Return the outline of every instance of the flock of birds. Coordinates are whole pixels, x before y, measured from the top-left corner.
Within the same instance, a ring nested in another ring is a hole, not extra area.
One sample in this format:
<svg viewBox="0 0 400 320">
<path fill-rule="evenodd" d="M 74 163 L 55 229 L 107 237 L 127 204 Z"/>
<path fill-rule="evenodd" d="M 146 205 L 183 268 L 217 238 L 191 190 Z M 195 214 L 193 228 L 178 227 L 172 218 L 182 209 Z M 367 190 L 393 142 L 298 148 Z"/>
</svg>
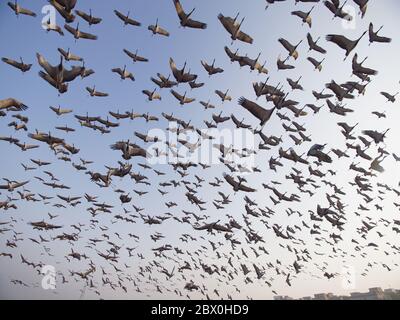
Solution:
<svg viewBox="0 0 400 320">
<path fill-rule="evenodd" d="M 400 234 L 400 220 L 388 220 L 380 216 L 379 211 L 400 209 L 400 201 L 394 202 L 394 208 L 383 208 L 382 203 L 389 194 L 400 197 L 400 187 L 379 182 L 379 175 L 384 171 L 383 160 L 400 162 L 400 157 L 388 150 L 385 141 L 389 130 L 380 132 L 367 127 L 357 133 L 362 124 L 346 123 L 346 115 L 355 111 L 345 104 L 365 94 L 378 71 L 366 66 L 357 53 L 357 45 L 364 40 L 376 45 L 389 46 L 392 39 L 383 36 L 373 23 L 355 40 L 340 34 L 328 34 L 325 42 L 312 36 L 312 15 L 316 6 L 326 7 L 332 14 L 333 19 L 355 20 L 344 8 L 346 1 L 295 0 L 295 4 L 305 5 L 305 9 L 291 12 L 310 30 L 306 37 L 308 48 L 322 58 L 307 58 L 315 70 L 322 70 L 328 49 L 337 46 L 343 50 L 344 60 L 351 59 L 353 80 L 342 84 L 330 80 L 323 91 L 312 91 L 312 98 L 322 102 L 322 107 L 310 102 L 301 108 L 300 102 L 290 98 L 298 91 L 305 91 L 299 80 L 287 79 L 288 85 L 273 83 L 273 79 L 253 83 L 254 97 L 232 97 L 230 90 L 213 90 L 218 100 L 236 103 L 247 112 L 248 118 L 243 119 L 219 113 L 204 121 L 206 128 L 194 127 L 191 122 L 164 112 L 160 115 L 146 113 L 110 111 L 107 117 L 74 114 L 72 109 L 51 106 L 49 112 L 78 124 L 85 130 L 106 134 L 134 120 L 144 119 L 148 123 L 176 123 L 176 134 L 191 132 L 199 135 L 195 144 L 180 138 L 177 142 L 192 153 L 204 143 L 215 138 L 206 132 L 232 120 L 232 127 L 249 131 L 259 143 L 254 150 L 216 143 L 212 146 L 220 152 L 219 160 L 225 171 L 209 180 L 200 175 L 212 169 L 208 163 L 186 162 L 179 157 L 178 146 L 137 130 L 134 137 L 117 141 L 109 147 L 121 154 L 121 160 L 112 167 L 108 166 L 102 171 L 94 171 L 94 161 L 82 158 L 84 152 L 66 138 L 77 130 L 71 125 L 55 127 L 54 133 L 30 129 L 29 119 L 24 113 L 30 102 L 20 102 L 17 97 L 0 99 L 0 114 L 4 131 L 7 126 L 16 132 L 12 135 L 0 135 L 3 151 L 9 146 L 20 147 L 22 167 L 27 177 L 23 182 L 3 177 L 0 206 L 1 211 L 0 234 L 5 238 L 0 251 L 0 259 L 10 259 L 40 273 L 47 256 L 57 254 L 48 247 L 52 242 L 63 241 L 70 249 L 58 258 L 64 264 L 79 263 L 79 268 L 69 268 L 69 274 L 60 274 L 62 284 L 77 281 L 100 297 L 106 288 L 121 293 L 133 290 L 147 294 L 152 290 L 189 298 L 192 292 L 207 298 L 234 298 L 243 288 L 231 282 L 236 279 L 247 284 L 256 282 L 268 285 L 275 294 L 274 281 L 282 277 L 288 286 L 295 285 L 297 277 L 307 273 L 311 264 L 319 271 L 310 275 L 328 280 L 339 275 L 330 269 L 329 259 L 357 255 L 369 261 L 364 276 L 374 268 L 390 271 L 399 265 L 368 260 L 371 251 L 384 251 L 388 257 L 400 254 L 400 246 L 384 241 L 388 233 Z M 59 47 L 60 61 L 54 65 L 38 52 L 35 61 L 40 68 L 38 81 L 51 86 L 61 95 L 73 93 L 69 84 L 80 78 L 95 77 L 95 71 L 86 67 L 85 59 L 68 50 Z M 158 74 L 150 78 L 157 88 L 142 90 L 148 101 L 162 100 L 163 96 L 170 93 L 180 105 L 193 104 L 197 100 L 181 88 L 187 83 L 193 92 L 206 84 L 197 82 L 200 76 L 169 58 L 170 75 Z M 76 9 L 78 0 L 49 0 L 66 22 L 64 26 L 47 23 L 47 32 L 69 33 L 78 41 L 100 41 L 97 35 L 83 31 L 85 23 L 95 31 L 95 25 L 104 23 L 102 18 Z M 317 116 L 322 108 L 332 113 L 332 119 L 342 118 L 338 125 L 345 146 L 341 149 L 327 145 L 308 134 L 306 127 L 297 121 L 304 117 Z M 254 43 L 253 37 L 245 32 L 244 18 L 226 16 L 221 13 L 217 17 L 232 42 Z M 75 170 L 93 183 L 93 189 L 79 195 L 62 181 L 64 172 L 51 171 L 53 161 L 65 163 L 65 172 Z M 287 73 L 296 68 L 295 61 L 304 53 L 299 49 L 303 41 L 294 44 L 281 37 L 278 41 L 287 58 L 276 61 L 277 69 Z M 253 59 L 225 45 L 226 60 L 264 75 L 270 73 L 257 56 Z M 207 24 L 185 9 L 179 0 L 170 0 L 181 27 L 207 32 Z M 13 214 L 21 202 L 38 203 L 47 207 L 49 211 L 59 210 L 59 214 L 43 214 L 42 220 L 31 220 L 28 213 L 22 216 Z M 140 246 L 142 239 L 133 232 L 126 234 L 120 232 L 120 224 L 129 225 L 132 230 L 141 225 L 150 225 L 148 235 L 155 244 L 150 253 L 142 251 Z M 145 159 L 164 156 L 161 150 L 148 148 L 155 142 L 167 144 L 167 150 L 176 158 L 161 171 L 154 169 Z M 269 181 L 259 186 L 249 183 L 249 176 L 282 170 L 291 166 L 291 172 L 281 181 Z M 58 224 L 58 217 L 73 208 L 79 208 L 84 216 L 90 216 L 90 223 Z M 346 174 L 354 195 L 349 195 L 333 179 L 343 173 L 335 171 L 336 163 L 352 160 Z M 164 204 L 167 212 L 154 214 L 138 205 L 140 197 L 151 197 Z M 178 235 L 181 245 L 172 246 L 162 229 L 175 228 L 174 224 L 183 224 L 188 231 Z M 23 16 L 36 17 L 36 13 L 23 7 L 16 1 L 7 3 L 12 12 L 19 17 L 14 23 L 23 23 Z M 2 57 L 4 63 L 24 73 L 30 71 L 33 65 L 15 57 Z M 233 157 L 246 158 L 256 154 L 267 160 L 257 167 L 248 168 L 233 161 Z M 125 27 L 140 27 L 139 17 L 115 10 L 115 16 Z M 206 76 L 222 78 L 224 70 L 214 62 L 200 61 Z M 291 264 L 285 264 L 269 250 L 269 242 L 275 242 L 293 258 Z M 43 249 L 43 261 L 32 261 L 28 252 L 17 251 L 21 242 L 28 243 L 32 250 Z M 315 265 L 314 258 L 324 255 L 317 250 L 311 250 L 304 235 L 310 235 L 317 246 L 328 250 L 323 265 Z M 278 119 L 287 134 L 283 136 L 267 135 L 268 125 L 272 118 Z M 281 225 L 271 222 L 276 215 L 298 216 L 297 224 Z M 157 21 L 147 29 L 155 36 L 170 37 L 170 32 Z M 135 81 L 135 75 L 124 66 L 111 70 L 122 80 Z M 97 188 L 107 188 L 120 204 L 108 203 L 96 195 Z M 32 149 L 48 147 L 49 159 L 36 159 L 29 155 Z M 26 238 L 18 229 L 18 223 L 24 223 L 37 232 L 35 237 Z M 124 48 L 123 52 L 134 62 L 149 63 L 147 58 Z M 360 9 L 361 18 L 366 19 L 368 0 L 352 0 Z M 396 103 L 397 93 L 381 92 L 383 103 Z M 85 87 L 91 97 L 105 97 L 109 94 L 94 87 Z M 312 198 L 326 189 L 326 203 L 316 203 Z M 309 207 L 308 213 L 291 209 L 292 205 L 301 202 Z M 360 201 L 357 212 L 347 211 L 348 201 Z M 244 199 L 243 208 L 233 208 L 229 205 L 237 198 Z M 11 279 L 13 284 L 26 287 L 35 285 L 20 279 Z M 209 101 L 198 102 L 205 110 L 218 108 Z M 133 191 L 119 188 L 118 182 L 130 181 Z M 298 193 L 289 194 L 284 189 L 288 183 L 296 186 Z M 386 113 L 378 110 L 374 112 L 378 121 L 384 121 Z M 358 217 L 358 226 L 347 224 L 348 216 Z M 211 279 L 220 289 L 203 284 L 202 279 Z M 306 154 L 295 152 L 299 145 L 308 145 Z M 286 0 L 267 0 L 266 9 L 276 4 Z M 372 234 L 377 234 L 383 241 L 376 243 L 369 240 Z M 177 177 L 172 180 L 162 180 L 167 171 Z M 193 207 L 191 211 L 178 208 L 183 202 Z M 33 183 L 41 183 L 42 191 L 34 192 Z M 347 227 L 353 230 L 351 238 L 342 234 Z M 286 150 L 281 146 L 285 140 L 294 146 Z M 206 191 L 214 199 L 202 199 L 201 194 Z M 269 260 L 267 264 L 258 263 L 260 256 Z M 140 261 L 136 271 L 129 262 Z M 348 243 L 347 251 L 339 247 L 342 242 Z M 78 251 L 77 243 L 84 245 L 85 251 Z M 221 190 L 227 186 L 232 190 L 229 194 Z M 269 205 L 261 204 L 261 199 L 268 199 Z M 255 119 L 258 126 L 247 124 Z M 67 61 L 77 64 L 68 68 Z M 145 189 L 156 186 L 154 192 Z M 183 191 L 182 200 L 177 196 Z"/>
</svg>

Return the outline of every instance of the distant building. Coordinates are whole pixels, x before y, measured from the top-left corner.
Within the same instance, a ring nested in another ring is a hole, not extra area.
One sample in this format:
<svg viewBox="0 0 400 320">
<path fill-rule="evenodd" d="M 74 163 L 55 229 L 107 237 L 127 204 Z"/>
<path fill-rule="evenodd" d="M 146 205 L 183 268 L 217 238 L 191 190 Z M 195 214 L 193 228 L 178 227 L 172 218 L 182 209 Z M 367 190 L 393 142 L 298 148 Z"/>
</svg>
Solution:
<svg viewBox="0 0 400 320">
<path fill-rule="evenodd" d="M 331 293 L 323 293 L 319 294 L 316 294 L 314 295 L 314 299 L 312 300 L 334 300 L 335 296 Z"/>
<path fill-rule="evenodd" d="M 274 296 L 274 300 L 281 300 L 279 301 L 284 300 L 294 300 L 294 299 L 288 296 Z"/>
<path fill-rule="evenodd" d="M 390 289 L 386 289 L 385 291 L 384 289 L 385 299 L 388 300 L 400 300 L 400 290 Z"/>
<path fill-rule="evenodd" d="M 385 300 L 385 295 L 384 291 L 380 288 L 370 288 L 368 293 L 361 293 L 357 292 L 351 293 L 350 297 L 347 299 L 352 300 Z"/>
<path fill-rule="evenodd" d="M 331 293 L 325 293 L 315 294 L 314 297 L 303 297 L 298 300 L 400 300 L 400 290 L 390 289 L 383 290 L 382 288 L 377 287 L 375 288 L 370 288 L 368 292 L 364 293 L 356 292 L 350 293 L 350 296 L 337 296 Z M 273 300 L 294 300 L 293 298 L 286 296 L 275 296 Z"/>
</svg>

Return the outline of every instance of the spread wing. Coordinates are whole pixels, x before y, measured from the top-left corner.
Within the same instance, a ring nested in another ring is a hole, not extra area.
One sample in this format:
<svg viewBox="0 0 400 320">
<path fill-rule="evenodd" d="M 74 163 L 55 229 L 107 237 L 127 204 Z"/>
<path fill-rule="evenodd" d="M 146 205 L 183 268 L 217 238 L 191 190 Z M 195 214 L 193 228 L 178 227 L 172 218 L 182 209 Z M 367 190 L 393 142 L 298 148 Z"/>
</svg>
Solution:
<svg viewBox="0 0 400 320">
<path fill-rule="evenodd" d="M 241 127 L 241 123 L 232 113 L 231 118 L 235 125 L 239 127 L 240 125 Z"/>
<path fill-rule="evenodd" d="M 326 36 L 326 40 L 332 42 L 336 44 L 341 48 L 346 50 L 347 43 L 350 41 L 344 36 L 340 35 L 337 35 L 331 34 Z"/>
<path fill-rule="evenodd" d="M 202 22 L 190 19 L 187 19 L 187 15 L 184 11 L 182 6 L 179 0 L 173 0 L 176 12 L 181 22 L 185 20 L 185 24 L 184 25 L 191 28 L 202 29 L 206 29 L 207 25 L 207 24 Z"/>
<path fill-rule="evenodd" d="M 156 28 L 156 26 L 152 25 L 151 25 L 147 28 L 150 30 L 157 33 L 158 34 L 169 37 L 169 35 L 170 35 L 168 31 L 160 27 Z"/>
<path fill-rule="evenodd" d="M 22 65 L 21 64 L 14 60 L 2 57 L 4 58 L 0 59 L 5 63 L 6 63 L 17 68 L 18 68 Z"/>
<path fill-rule="evenodd" d="M 236 187 L 238 184 L 234 179 L 233 177 L 227 174 L 223 174 L 225 175 L 223 176 L 225 179 L 231 186 Z"/>
<path fill-rule="evenodd" d="M 224 97 L 224 93 L 223 93 L 219 90 L 215 90 L 215 92 L 219 97 L 223 98 Z"/>
<path fill-rule="evenodd" d="M 12 184 L 13 188 L 18 188 L 25 185 L 29 182 L 29 180 L 27 181 L 21 182 L 17 182 Z"/>
<path fill-rule="evenodd" d="M 25 64 L 21 62 L 18 62 L 14 60 L 7 58 L 2 58 L 1 60 L 5 63 L 6 63 L 14 67 L 24 71 L 26 70 L 26 71 L 30 70 L 30 69 L 32 65 L 30 64 Z"/>
<path fill-rule="evenodd" d="M 70 82 L 74 80 L 74 79 L 82 74 L 82 71 L 84 71 L 84 68 L 82 67 L 72 67 L 71 70 L 68 70 L 64 69 L 63 72 L 63 80 L 66 82 Z"/>
<path fill-rule="evenodd" d="M 117 10 L 114 10 L 114 12 L 118 18 L 119 18 L 123 21 L 125 21 L 126 17 L 126 16 L 122 14 L 122 13 Z"/>
<path fill-rule="evenodd" d="M 307 36 L 307 40 L 310 47 L 312 47 L 316 44 L 315 43 L 310 33 L 308 33 Z"/>
<path fill-rule="evenodd" d="M 62 48 L 58 48 L 58 50 L 60 53 L 61 54 L 65 57 L 64 58 L 68 56 L 68 53 L 64 50 Z"/>
<path fill-rule="evenodd" d="M 200 29 L 205 29 L 207 28 L 207 24 L 202 22 L 190 19 L 189 19 L 186 24 L 186 26 L 193 28 Z"/>
<path fill-rule="evenodd" d="M 152 77 L 151 76 L 151 81 L 155 82 L 154 83 L 160 87 L 162 87 L 163 86 L 163 82 L 159 80 Z"/>
<path fill-rule="evenodd" d="M 324 3 L 327 8 L 333 13 L 335 14 L 339 6 L 339 1 L 337 0 L 333 0 L 331 1 L 325 1 Z"/>
<path fill-rule="evenodd" d="M 79 10 L 75 10 L 75 13 L 86 21 L 92 24 L 97 24 L 101 22 L 102 20 L 101 18 L 93 17 L 84 12 Z"/>
<path fill-rule="evenodd" d="M 35 13 L 32 11 L 25 8 L 21 8 L 20 6 L 19 11 L 20 14 L 28 15 L 34 17 L 38 16 L 35 14 L 37 13 Z"/>
<path fill-rule="evenodd" d="M 140 26 L 141 24 L 141 23 L 135 20 L 131 19 L 124 15 L 120 12 L 118 10 L 114 10 L 114 12 L 117 16 L 119 18 L 123 21 L 129 24 L 136 26 Z"/>
<path fill-rule="evenodd" d="M 0 110 L 2 109 L 6 109 L 12 107 L 18 108 L 22 110 L 24 110 L 28 109 L 28 107 L 22 103 L 13 98 L 9 98 L 9 99 L 0 100 Z"/>
<path fill-rule="evenodd" d="M 68 11 L 70 11 L 75 8 L 77 1 L 78 0 L 54 0 L 58 3 L 64 7 Z"/>
<path fill-rule="evenodd" d="M 65 23 L 64 28 L 73 35 L 75 36 L 76 32 L 76 29 L 67 24 L 66 25 Z"/>
<path fill-rule="evenodd" d="M 149 60 L 146 58 L 145 58 L 133 53 L 126 49 L 123 49 L 124 52 L 131 58 L 136 61 L 144 62 L 148 62 Z"/>
<path fill-rule="evenodd" d="M 185 103 L 191 103 L 195 101 L 197 99 L 193 98 L 187 98 L 187 96 L 184 100 Z"/>
<path fill-rule="evenodd" d="M 183 98 L 183 96 L 182 96 L 174 90 L 172 88 L 170 91 L 174 96 L 177 100 L 181 101 Z"/>
<path fill-rule="evenodd" d="M 84 12 L 79 10 L 75 10 L 75 13 L 82 18 L 88 22 L 90 21 L 90 15 L 88 15 L 88 14 Z"/>
<path fill-rule="evenodd" d="M 306 15 L 308 14 L 302 11 L 294 11 L 292 12 L 291 13 L 291 14 L 299 17 L 303 19 L 306 19 L 308 15 Z"/>
<path fill-rule="evenodd" d="M 246 99 L 247 98 L 241 97 L 238 101 L 239 105 L 240 105 L 246 109 L 261 121 L 263 121 L 268 115 L 272 114 L 273 110 L 267 110 L 260 106 L 256 103 Z"/>
<path fill-rule="evenodd" d="M 281 38 L 278 40 L 287 51 L 292 52 L 295 50 L 293 45 L 289 43 L 286 39 Z"/>
<path fill-rule="evenodd" d="M 42 71 L 40 71 L 39 74 L 40 77 L 46 81 L 55 88 L 57 89 L 62 93 L 66 92 L 68 88 L 68 85 L 66 84 L 61 84 L 61 86 L 59 86 L 53 78 L 44 72 Z"/>
<path fill-rule="evenodd" d="M 81 31 L 80 34 L 80 38 L 91 40 L 97 40 L 98 38 L 98 36 L 88 33 L 84 32 Z"/>
<path fill-rule="evenodd" d="M 176 11 L 178 16 L 181 20 L 187 17 L 186 16 L 186 15 L 181 4 L 179 0 L 173 0 L 175 8 Z"/>
<path fill-rule="evenodd" d="M 107 97 L 108 95 L 108 93 L 98 92 L 96 90 L 96 94 L 95 95 L 99 97 Z"/>
<path fill-rule="evenodd" d="M 313 48 L 314 50 L 323 54 L 325 54 L 328 52 L 323 48 L 321 47 L 316 44 L 315 43 Z"/>
<path fill-rule="evenodd" d="M 8 2 L 7 5 L 14 11 L 16 11 L 16 8 L 14 3 L 10 2 Z"/>
<path fill-rule="evenodd" d="M 238 58 L 235 53 L 234 53 L 226 46 L 224 47 L 225 51 L 231 60 L 238 60 Z"/>
<path fill-rule="evenodd" d="M 111 71 L 115 73 L 118 73 L 119 75 L 123 75 L 123 72 L 121 68 L 113 68 Z"/>
<path fill-rule="evenodd" d="M 253 43 L 253 38 L 247 34 L 241 31 L 240 30 L 237 36 L 237 40 L 238 39 L 244 42 L 251 44 Z"/>
<path fill-rule="evenodd" d="M 185 73 L 182 78 L 183 83 L 184 82 L 188 82 L 195 81 L 197 79 L 197 75 L 186 73 Z"/>
<path fill-rule="evenodd" d="M 225 17 L 224 15 L 220 14 L 219 13 L 218 18 L 226 30 L 227 31 L 232 35 L 235 30 L 234 21 L 233 19 L 229 17 Z"/>
<path fill-rule="evenodd" d="M 317 44 L 313 39 L 310 33 L 307 34 L 307 39 L 309 46 L 311 50 L 314 50 L 323 54 L 326 54 L 327 52 L 326 50 L 319 46 Z"/>
<path fill-rule="evenodd" d="M 174 77 L 178 72 L 178 70 L 176 65 L 173 59 L 171 57 L 169 61 L 170 67 L 171 68 L 173 75 L 174 73 Z"/>
<path fill-rule="evenodd" d="M 123 49 L 123 52 L 129 56 L 130 58 L 135 59 L 136 59 L 136 55 L 128 50 L 127 49 Z"/>
</svg>

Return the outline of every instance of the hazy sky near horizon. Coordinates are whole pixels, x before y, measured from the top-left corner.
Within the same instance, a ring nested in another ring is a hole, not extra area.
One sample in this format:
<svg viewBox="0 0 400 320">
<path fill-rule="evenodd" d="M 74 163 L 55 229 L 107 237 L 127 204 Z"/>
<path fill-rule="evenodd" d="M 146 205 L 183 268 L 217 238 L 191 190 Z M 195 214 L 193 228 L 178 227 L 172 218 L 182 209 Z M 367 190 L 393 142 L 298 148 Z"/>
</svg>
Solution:
<svg viewBox="0 0 400 320">
<path fill-rule="evenodd" d="M 89 170 L 105 173 L 105 166 L 114 166 L 122 159 L 119 151 L 113 151 L 108 147 L 116 141 L 129 139 L 142 145 L 142 141 L 134 138 L 134 131 L 165 130 L 168 125 L 161 113 L 172 113 L 199 128 L 205 128 L 204 120 L 210 121 L 212 114 L 234 115 L 256 128 L 257 120 L 236 103 L 240 96 L 256 101 L 252 83 L 267 78 L 230 62 L 224 50 L 224 45 L 254 59 L 261 52 L 260 59 L 269 71 L 270 83 L 283 85 L 290 98 L 299 102 L 300 108 L 310 102 L 323 107 L 319 114 L 294 119 L 289 110 L 286 115 L 305 126 L 314 143 L 328 144 L 328 148 L 345 149 L 346 142 L 337 125 L 339 121 L 356 124 L 355 137 L 368 128 L 381 132 L 390 128 L 385 144 L 388 152 L 400 155 L 399 103 L 387 103 L 380 90 L 394 94 L 399 91 L 399 2 L 395 0 L 370 1 L 366 16 L 362 20 L 355 5 L 355 22 L 349 27 L 344 27 L 341 20 L 335 19 L 321 1 L 315 5 L 311 29 L 289 13 L 294 10 L 308 11 L 314 5 L 290 0 L 272 5 L 265 11 L 266 1 L 212 0 L 181 0 L 186 12 L 196 7 L 193 18 L 208 23 L 207 30 L 181 29 L 172 0 L 94 1 L 78 0 L 77 8 L 103 18 L 102 24 L 90 27 L 78 17 L 72 25 L 99 36 L 98 41 L 76 40 L 66 31 L 64 37 L 52 32 L 48 33 L 41 28 L 41 9 L 48 1 L 19 1 L 21 5 L 36 12 L 38 17 L 15 16 L 4 1 L 0 1 L 0 55 L 33 64 L 32 70 L 24 74 L 0 62 L 1 100 L 13 96 L 30 107 L 23 114 L 29 117 L 28 132 L 41 131 L 61 136 L 82 150 L 72 159 L 76 164 L 80 157 L 94 161 Z M 252 225 L 265 240 L 262 244 L 269 253 L 256 258 L 241 231 L 234 234 L 243 243 L 234 251 L 235 268 L 244 262 L 251 271 L 252 284 L 244 284 L 245 277 L 240 273 L 228 285 L 213 276 L 200 277 L 201 269 L 185 273 L 186 279 L 208 286 L 210 298 L 218 298 L 212 291 L 216 288 L 224 299 L 229 292 L 234 298 L 270 299 L 277 294 L 300 297 L 322 292 L 346 294 L 350 291 L 365 291 L 372 286 L 400 288 L 400 254 L 390 246 L 400 246 L 400 235 L 383 226 L 379 219 L 400 220 L 400 214 L 393 204 L 400 201 L 394 192 L 386 192 L 385 201 L 379 201 L 377 188 L 372 192 L 373 202 L 366 205 L 370 211 L 361 212 L 357 209 L 363 199 L 349 183 L 357 174 L 348 168 L 353 161 L 369 169 L 369 161 L 354 159 L 354 151 L 349 151 L 352 158 L 337 160 L 335 155 L 333 166 L 322 166 L 319 170 L 335 169 L 338 175 L 328 178 L 347 194 L 341 199 L 347 205 L 345 230 L 341 234 L 344 240 L 332 245 L 328 235 L 339 232 L 325 221 L 320 227 L 325 230 L 319 242 L 305 227 L 297 235 L 306 245 L 297 247 L 312 252 L 313 260 L 302 263 L 302 272 L 296 276 L 291 266 L 297 255 L 285 245 L 297 246 L 276 237 L 273 231 L 255 219 Z M 15 146 L 0 140 L 1 160 L 0 177 L 31 181 L 26 189 L 47 195 L 82 196 L 85 192 L 98 196 L 100 201 L 115 205 L 112 215 L 124 214 L 117 193 L 111 191 L 119 188 L 129 192 L 135 205 L 145 208 L 144 213 L 153 216 L 169 212 L 182 219 L 184 209 L 209 216 L 208 222 L 227 222 L 226 213 L 243 223 L 244 193 L 235 193 L 225 184 L 219 188 L 211 188 L 207 183 L 228 170 L 221 163 L 204 171 L 200 168 L 190 169 L 190 180 L 195 181 L 193 173 L 207 180 L 197 195 L 207 201 L 207 211 L 201 212 L 185 199 L 185 187 L 166 189 L 170 193 L 163 197 L 157 192 L 158 183 L 181 178 L 170 166 L 159 164 L 153 168 L 167 173 L 159 178 L 155 173 L 136 166 L 144 160 L 131 160 L 133 171 L 147 175 L 152 186 L 134 185 L 131 179 L 114 177 L 112 188 L 98 188 L 84 173 L 76 171 L 70 164 L 58 160 L 47 146 L 23 153 Z M 6 246 L 7 240 L 12 240 L 13 233 L 0 234 L 0 252 L 11 252 L 14 258 L 0 257 L 0 298 L 59 298 L 78 299 L 85 282 L 70 276 L 69 270 L 83 271 L 88 269 L 87 261 L 68 261 L 64 258 L 72 249 L 68 243 L 56 240 L 47 244 L 53 256 L 49 256 L 42 247 L 31 242 L 29 238 L 56 236 L 58 232 L 38 232 L 27 224 L 32 221 L 48 220 L 47 212 L 60 216 L 51 222 L 65 227 L 63 231 L 72 233 L 71 224 L 83 223 L 87 226 L 73 246 L 74 251 L 86 252 L 97 265 L 105 267 L 113 281 L 118 281 L 112 266 L 97 256 L 96 251 L 85 247 L 89 238 L 102 236 L 99 228 L 89 229 L 90 214 L 85 210 L 89 206 L 85 201 L 75 208 L 59 209 L 39 203 L 17 201 L 18 210 L 0 211 L 0 223 L 15 218 L 14 231 L 21 232 L 24 239 L 14 249 Z M 192 252 L 206 245 L 207 255 L 198 257 L 207 264 L 225 265 L 232 250 L 222 233 L 211 237 L 204 231 L 196 231 L 188 224 L 179 224 L 171 219 L 158 226 L 144 225 L 140 218 L 133 224 L 124 223 L 106 215 L 99 215 L 100 226 L 109 226 L 110 239 L 123 247 L 137 247 L 132 258 L 122 249 L 119 264 L 126 276 L 138 277 L 139 270 L 154 260 L 162 262 L 150 249 L 166 244 Z M 381 34 L 393 38 L 392 44 L 368 44 L 368 37 L 363 38 L 356 50 L 360 59 L 368 58 L 364 64 L 380 72 L 367 87 L 366 94 L 345 102 L 354 112 L 343 118 L 330 112 L 323 101 L 316 102 L 310 91 L 320 91 L 333 79 L 340 84 L 353 79 L 351 65 L 353 54 L 344 62 L 344 51 L 324 39 L 327 34 L 344 34 L 351 39 L 357 38 L 367 29 L 371 21 L 376 29 L 383 25 Z M 313 197 L 302 194 L 302 202 L 274 205 L 269 197 L 272 193 L 262 188 L 262 183 L 283 182 L 277 188 L 284 193 L 299 193 L 295 185 L 285 178 L 294 164 L 282 159 L 285 166 L 276 173 L 268 169 L 268 159 L 278 156 L 278 148 L 257 153 L 255 164 L 264 172 L 245 176 L 248 183 L 258 189 L 257 193 L 248 195 L 262 208 L 268 206 L 277 212 L 269 221 L 269 225 L 301 226 L 302 220 L 311 226 L 308 210 L 316 210 L 318 204 L 327 208 L 326 192 L 332 194 L 332 189 L 322 184 Z M 38 77 L 39 67 L 35 54 L 42 53 L 53 65 L 59 62 L 58 48 L 68 49 L 85 59 L 85 65 L 97 72 L 90 77 L 70 83 L 68 92 L 62 95 Z M 128 293 L 101 286 L 101 269 L 98 268 L 94 281 L 105 298 L 138 299 L 147 298 L 170 299 L 177 298 L 173 290 L 183 291 L 184 282 L 179 275 L 166 282 L 163 275 L 146 273 L 137 283 L 143 293 L 136 292 L 136 287 L 126 281 Z M 156 86 L 149 80 L 159 72 L 167 76 L 171 73 L 168 62 L 171 56 L 180 68 L 186 62 L 191 72 L 199 75 L 198 82 L 206 82 L 204 87 L 192 90 L 181 83 L 176 90 L 196 99 L 194 103 L 181 107 L 167 89 L 158 90 L 163 100 L 149 103 L 141 92 L 144 88 L 152 91 Z M 159 116 L 160 122 L 147 123 L 142 119 L 122 120 L 120 127 L 105 135 L 80 126 L 73 114 L 107 117 L 108 111 L 131 111 Z M 64 285 L 58 276 L 56 291 L 45 291 L 39 286 L 42 278 L 34 269 L 20 263 L 21 253 L 30 261 L 52 265 L 70 281 Z M 25 172 L 20 163 L 31 165 L 29 158 L 52 161 L 49 169 L 72 190 L 61 191 L 45 188 L 34 176 L 45 177 L 41 169 Z M 252 45 L 232 41 L 217 18 L 219 13 L 233 17 L 239 12 L 245 19 L 241 29 L 255 38 Z M 277 71 L 276 62 L 278 56 L 286 57 L 287 53 L 277 40 L 282 37 L 294 44 L 301 40 L 299 61 L 288 60 L 297 67 L 290 71 Z M 275 115 L 262 131 L 268 135 L 283 136 L 283 149 L 293 147 L 299 155 L 308 151 L 312 143 L 296 146 L 282 127 L 280 119 Z M 380 182 L 399 189 L 400 167 L 390 155 L 383 163 L 385 172 L 370 180 L 374 184 Z M 12 135 L 27 143 L 37 143 L 28 138 L 25 132 L 16 132 L 6 125 L 14 118 L 9 115 L 0 119 L 2 136 Z M 306 37 L 309 31 L 329 53 L 325 56 L 308 50 Z M 217 190 L 229 194 L 233 201 L 223 210 L 216 210 L 211 200 L 218 198 Z M 131 16 L 142 23 L 142 27 L 125 26 L 113 13 L 114 8 Z M 209 77 L 201 65 L 201 59 L 211 63 L 213 58 L 225 73 Z M 110 69 L 125 66 L 135 74 L 135 82 L 120 80 Z M 152 36 L 147 27 L 158 19 L 160 25 L 170 31 L 171 37 Z M 292 287 L 286 285 L 285 276 L 266 266 L 268 262 L 276 265 L 276 259 L 281 261 L 281 271 L 292 270 Z M 356 231 L 368 217 L 378 226 L 363 239 Z M 147 57 L 150 63 L 134 63 L 122 52 L 124 48 Z M 169 270 L 190 260 L 187 255 L 170 255 L 179 262 L 167 261 L 165 267 Z M 84 87 L 93 86 L 110 94 L 105 98 L 91 98 Z M 291 91 L 285 78 L 296 80 L 300 77 L 305 91 Z M 57 117 L 48 107 L 59 106 L 75 110 L 72 114 Z M 214 93 L 216 89 L 224 92 L 228 89 L 233 101 L 222 103 Z M 253 263 L 266 268 L 264 280 L 258 281 L 252 268 Z M 322 72 L 314 71 L 308 56 L 324 61 Z M 225 258 L 219 259 L 207 240 L 224 243 L 218 250 Z M 66 125 L 76 128 L 76 133 L 65 134 L 53 128 Z M 178 239 L 184 232 L 192 235 L 199 240 L 185 243 Z M 212 102 L 218 108 L 204 111 L 199 100 Z M 157 231 L 166 237 L 155 244 L 149 237 Z M 157 278 L 163 289 L 160 294 L 148 276 Z M 387 119 L 377 120 L 372 111 L 387 112 Z M 32 286 L 27 288 L 9 283 L 17 278 Z M 321 268 L 338 276 L 330 280 L 324 278 Z M 302 212 L 288 217 L 285 211 L 288 207 Z M 92 290 L 86 290 L 84 298 L 99 298 Z M 169 201 L 175 201 L 179 206 L 169 209 L 164 205 Z M 257 102 L 268 109 L 272 105 L 261 98 Z M 150 191 L 140 198 L 132 190 Z M 140 243 L 128 237 L 128 233 L 139 235 Z M 96 249 L 103 251 L 110 247 L 101 242 Z M 2 191 L 0 201 L 5 201 L 10 193 Z M 308 178 L 308 167 L 297 166 Z M 353 239 L 358 241 L 362 251 L 356 251 Z M 64 20 L 57 14 L 57 24 L 64 26 Z M 219 127 L 233 128 L 231 120 Z M 190 293 L 190 298 L 203 298 L 199 293 Z M 383 205 L 384 211 L 376 211 L 374 204 Z M 378 243 L 378 248 L 366 247 L 371 242 Z M 372 147 L 367 153 L 376 155 L 376 148 Z M 233 286 L 240 288 L 241 294 L 234 292 Z M 144 259 L 139 259 L 135 253 L 143 253 Z M 381 239 L 375 231 L 381 231 L 384 235 Z M 241 247 L 249 257 L 241 256 Z M 272 283 L 271 289 L 265 284 L 267 280 Z M 120 241 L 114 232 L 123 236 Z M 390 266 L 390 273 L 382 264 Z M 130 204 L 125 206 L 134 212 Z"/>
</svg>

